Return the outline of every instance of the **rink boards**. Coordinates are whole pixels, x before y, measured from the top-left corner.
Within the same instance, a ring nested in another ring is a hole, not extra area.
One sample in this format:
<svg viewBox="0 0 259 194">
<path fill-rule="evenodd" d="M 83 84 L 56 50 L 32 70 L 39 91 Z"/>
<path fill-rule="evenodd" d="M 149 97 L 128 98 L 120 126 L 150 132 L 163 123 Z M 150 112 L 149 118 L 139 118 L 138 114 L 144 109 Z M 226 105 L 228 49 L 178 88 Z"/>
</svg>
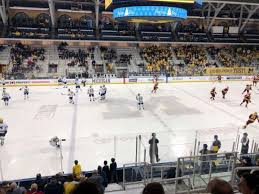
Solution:
<svg viewBox="0 0 259 194">
<path fill-rule="evenodd" d="M 149 83 L 153 83 L 155 78 L 151 77 L 131 77 L 129 78 L 96 78 L 86 79 L 86 84 L 134 84 Z M 57 79 L 34 79 L 30 80 L 5 80 L 5 86 L 9 87 L 14 86 L 22 86 L 26 85 L 31 86 L 55 86 L 59 85 Z M 159 77 L 158 80 L 161 83 L 172 83 L 191 82 L 213 82 L 217 81 L 217 76 L 191 76 L 189 77 Z M 253 78 L 253 76 L 222 76 L 222 81 L 251 81 Z M 74 79 L 68 79 L 68 84 L 74 84 Z"/>
</svg>

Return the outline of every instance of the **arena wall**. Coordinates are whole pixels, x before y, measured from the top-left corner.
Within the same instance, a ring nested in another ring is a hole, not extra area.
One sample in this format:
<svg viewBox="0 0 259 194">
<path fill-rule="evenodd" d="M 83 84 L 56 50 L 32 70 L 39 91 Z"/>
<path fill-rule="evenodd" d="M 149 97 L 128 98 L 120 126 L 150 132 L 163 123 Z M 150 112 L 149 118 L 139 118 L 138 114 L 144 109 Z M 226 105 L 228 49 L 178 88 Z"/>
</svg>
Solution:
<svg viewBox="0 0 259 194">
<path fill-rule="evenodd" d="M 136 84 L 153 83 L 153 77 L 131 77 L 129 78 L 98 78 L 86 79 L 86 84 Z M 5 80 L 5 86 L 9 87 L 26 86 L 24 85 L 33 86 L 55 86 L 59 85 L 57 79 L 35 79 L 33 80 Z M 189 76 L 191 77 L 159 77 L 158 81 L 161 83 L 173 83 L 204 82 L 216 82 L 217 80 L 217 76 L 199 76 L 193 77 Z M 223 82 L 232 81 L 251 81 L 253 77 L 251 76 L 222 76 L 222 80 Z M 74 79 L 68 79 L 68 83 L 69 85 L 73 85 L 74 83 Z"/>
</svg>

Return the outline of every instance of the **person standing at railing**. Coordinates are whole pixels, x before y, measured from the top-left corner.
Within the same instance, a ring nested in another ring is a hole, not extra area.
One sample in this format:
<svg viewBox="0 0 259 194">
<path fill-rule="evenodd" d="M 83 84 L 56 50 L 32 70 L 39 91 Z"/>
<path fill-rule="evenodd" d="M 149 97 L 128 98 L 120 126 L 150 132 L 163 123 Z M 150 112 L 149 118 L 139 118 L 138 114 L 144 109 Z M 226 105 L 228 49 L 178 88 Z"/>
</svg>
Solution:
<svg viewBox="0 0 259 194">
<path fill-rule="evenodd" d="M 221 141 L 218 140 L 218 135 L 214 135 L 214 140 L 212 144 L 212 149 L 210 150 L 214 153 L 218 153 L 218 152 L 221 147 Z"/>
<path fill-rule="evenodd" d="M 247 133 L 243 133 L 243 136 L 241 140 L 241 154 L 248 154 L 249 146 L 249 141 L 248 134 Z"/>
<path fill-rule="evenodd" d="M 155 158 L 157 163 L 158 162 L 160 161 L 158 151 L 158 146 L 159 140 L 156 138 L 156 134 L 154 133 L 152 133 L 152 137 L 149 141 L 150 147 L 149 147 L 150 163 L 154 163 L 156 161 L 154 160 Z"/>
<path fill-rule="evenodd" d="M 200 150 L 201 158 L 200 156 L 201 164 L 201 172 L 206 173 L 210 172 L 209 171 L 209 161 L 208 163 L 209 157 L 205 155 L 209 154 L 208 146 L 207 144 L 203 144 L 203 148 L 204 149 Z"/>
</svg>

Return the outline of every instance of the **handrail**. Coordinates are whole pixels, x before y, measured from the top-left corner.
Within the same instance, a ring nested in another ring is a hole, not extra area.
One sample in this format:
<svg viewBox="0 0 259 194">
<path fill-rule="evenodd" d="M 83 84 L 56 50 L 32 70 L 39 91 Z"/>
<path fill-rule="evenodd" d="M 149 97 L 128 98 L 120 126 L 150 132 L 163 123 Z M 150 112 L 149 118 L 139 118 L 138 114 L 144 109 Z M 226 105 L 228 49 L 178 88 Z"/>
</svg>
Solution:
<svg viewBox="0 0 259 194">
<path fill-rule="evenodd" d="M 251 173 L 255 171 L 259 171 L 259 167 L 258 166 L 255 166 L 251 167 L 239 167 L 235 168 L 233 172 L 235 173 L 233 173 L 234 175 L 231 181 L 232 185 L 232 187 L 235 183 L 235 178 L 238 170 L 251 170 L 250 174 Z"/>
<path fill-rule="evenodd" d="M 181 157 L 177 158 L 179 159 L 194 158 L 208 156 L 213 156 L 222 155 L 231 154 L 235 155 L 233 154 L 238 154 L 238 152 L 220 152 L 220 153 L 206 154 L 202 155 L 188 156 Z"/>
</svg>

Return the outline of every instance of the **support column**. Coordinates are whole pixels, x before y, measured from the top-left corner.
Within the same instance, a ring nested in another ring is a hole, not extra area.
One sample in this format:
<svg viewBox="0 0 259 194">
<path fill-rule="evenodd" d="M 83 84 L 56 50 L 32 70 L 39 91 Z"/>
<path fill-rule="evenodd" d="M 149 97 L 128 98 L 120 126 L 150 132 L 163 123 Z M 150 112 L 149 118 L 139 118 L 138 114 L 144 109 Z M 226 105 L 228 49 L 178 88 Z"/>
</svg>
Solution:
<svg viewBox="0 0 259 194">
<path fill-rule="evenodd" d="M 1 3 L 0 9 L 0 13 L 3 23 L 5 26 L 8 25 L 8 17 L 6 11 L 6 7 L 5 0 L 2 0 Z"/>
<path fill-rule="evenodd" d="M 56 26 L 56 14 L 55 5 L 53 0 L 48 0 L 49 7 L 50 17 L 51 15 L 52 28 L 55 28 Z"/>
<path fill-rule="evenodd" d="M 96 34 L 98 38 L 99 35 L 99 7 L 100 1 L 98 0 L 96 0 L 95 5 L 95 11 L 96 15 L 95 18 L 95 22 Z"/>
</svg>

